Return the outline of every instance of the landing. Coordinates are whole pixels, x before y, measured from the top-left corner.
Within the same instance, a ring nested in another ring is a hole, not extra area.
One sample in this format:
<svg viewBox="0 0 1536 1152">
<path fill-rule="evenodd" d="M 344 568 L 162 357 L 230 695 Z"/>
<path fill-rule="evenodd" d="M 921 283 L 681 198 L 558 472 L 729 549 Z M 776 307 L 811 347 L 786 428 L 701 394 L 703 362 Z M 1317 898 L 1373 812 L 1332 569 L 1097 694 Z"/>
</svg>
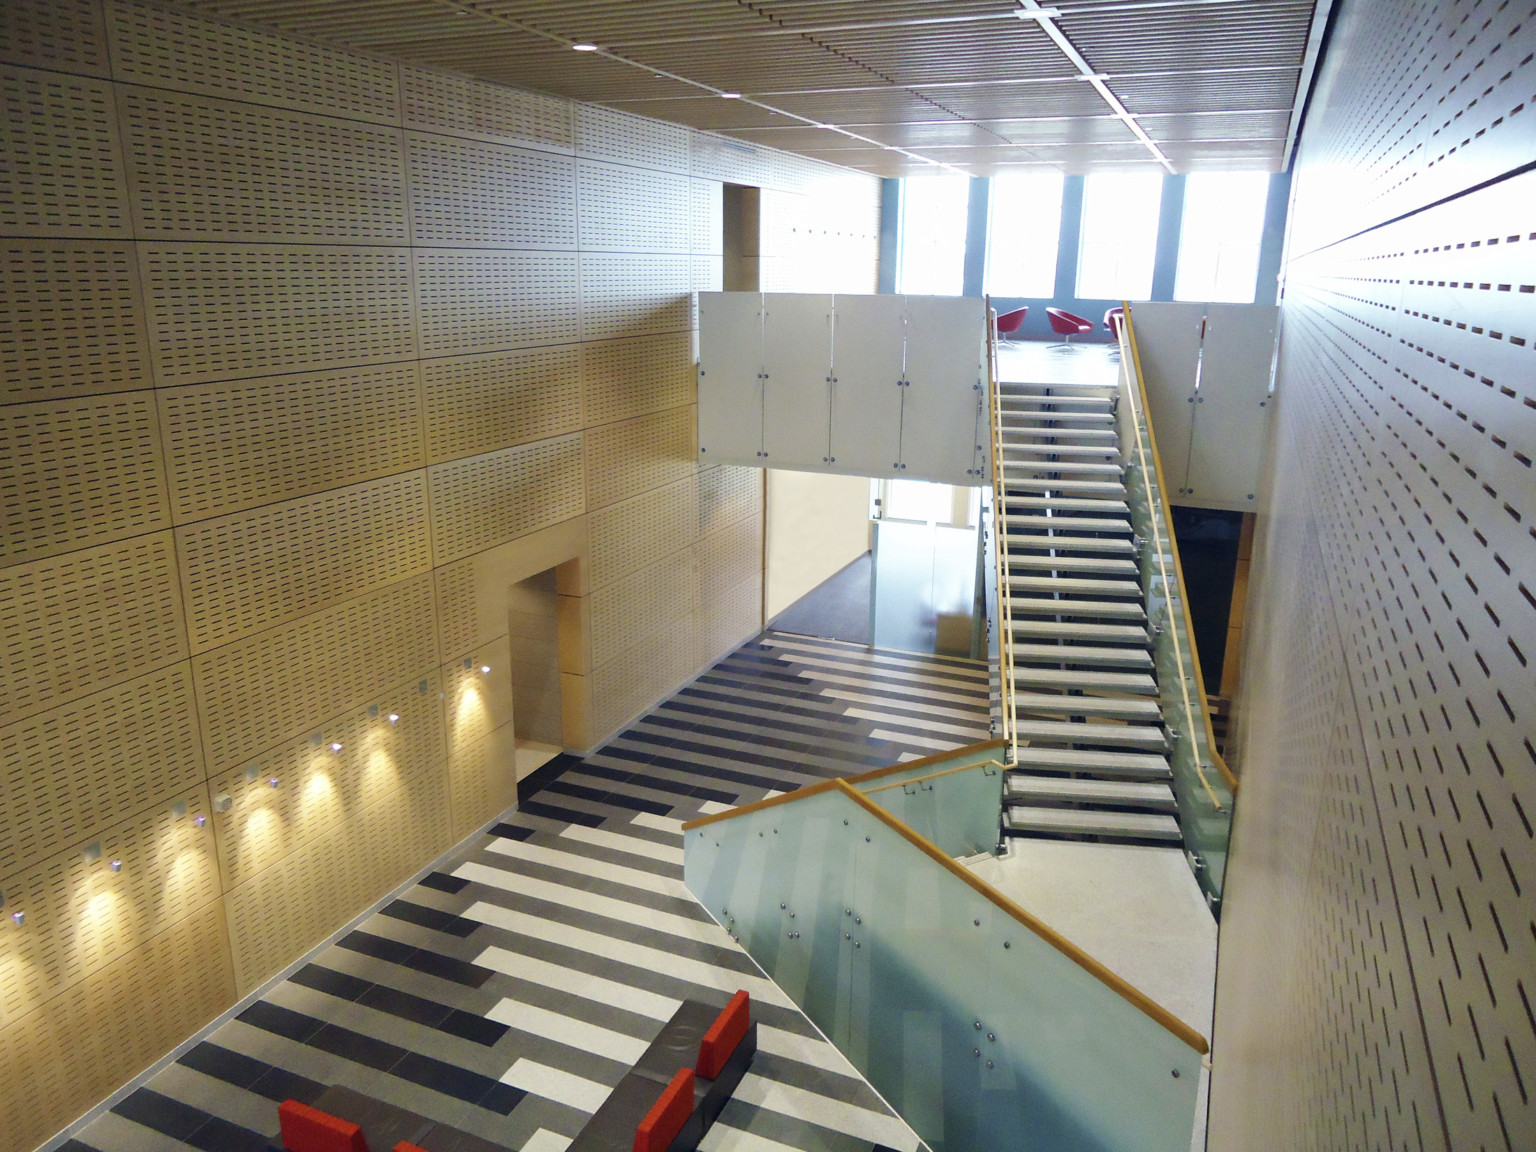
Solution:
<svg viewBox="0 0 1536 1152">
<path fill-rule="evenodd" d="M 1021 341 L 998 344 L 998 364 L 999 378 L 1001 382 L 1070 385 L 1088 385 L 1112 387 L 1116 384 L 1119 364 L 1119 347 L 1111 344 L 1073 344 L 1065 347 L 1040 341 Z"/>
</svg>

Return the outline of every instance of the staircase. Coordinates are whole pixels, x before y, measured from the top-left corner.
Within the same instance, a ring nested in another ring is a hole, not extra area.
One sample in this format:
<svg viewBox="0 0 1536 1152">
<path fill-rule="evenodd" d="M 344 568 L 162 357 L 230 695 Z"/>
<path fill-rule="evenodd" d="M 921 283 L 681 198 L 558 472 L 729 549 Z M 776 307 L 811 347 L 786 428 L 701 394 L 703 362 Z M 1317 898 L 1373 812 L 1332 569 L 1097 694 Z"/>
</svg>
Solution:
<svg viewBox="0 0 1536 1152">
<path fill-rule="evenodd" d="M 1011 687 L 1016 751 L 1005 792 L 1005 834 L 1142 844 L 1178 844 L 1181 839 L 1142 591 L 1115 421 L 1116 387 L 1107 385 L 998 383 L 1000 477 L 999 542 L 1003 552 L 1001 598 L 1006 600 L 1005 626 L 1011 633 L 1014 672 Z"/>
</svg>

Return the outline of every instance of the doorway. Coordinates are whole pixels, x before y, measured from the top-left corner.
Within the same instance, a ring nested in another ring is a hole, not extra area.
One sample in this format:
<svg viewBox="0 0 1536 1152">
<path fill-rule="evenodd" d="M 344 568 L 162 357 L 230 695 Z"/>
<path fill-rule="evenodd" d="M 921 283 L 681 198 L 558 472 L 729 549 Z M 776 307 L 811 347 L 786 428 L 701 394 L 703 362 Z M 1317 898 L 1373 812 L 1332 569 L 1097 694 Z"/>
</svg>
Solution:
<svg viewBox="0 0 1536 1152">
<path fill-rule="evenodd" d="M 560 658 L 559 605 L 556 568 L 549 568 L 510 586 L 507 605 L 515 753 L 515 776 L 519 781 L 564 751 Z"/>
</svg>

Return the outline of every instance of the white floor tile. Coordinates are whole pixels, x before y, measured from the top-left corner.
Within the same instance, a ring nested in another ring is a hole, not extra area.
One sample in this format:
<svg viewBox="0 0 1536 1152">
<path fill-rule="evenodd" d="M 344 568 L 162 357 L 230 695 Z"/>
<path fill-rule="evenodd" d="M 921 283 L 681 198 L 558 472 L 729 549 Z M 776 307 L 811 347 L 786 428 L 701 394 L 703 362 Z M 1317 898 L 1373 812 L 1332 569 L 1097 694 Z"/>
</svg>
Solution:
<svg viewBox="0 0 1536 1152">
<path fill-rule="evenodd" d="M 898 1118 L 764 1078 L 750 1072 L 743 1079 L 733 1095 L 736 1099 L 791 1116 L 865 1140 L 910 1152 L 917 1148 L 918 1137 Z"/>
<path fill-rule="evenodd" d="M 730 810 L 735 806 L 712 801 L 706 801 L 699 809 L 701 815 L 711 815 Z"/>
<path fill-rule="evenodd" d="M 680 878 L 672 878 L 547 847 L 509 839 L 496 839 L 487 847 L 490 852 L 602 879 L 652 892 L 656 892 L 689 900 L 694 900 Z"/>
<path fill-rule="evenodd" d="M 500 1077 L 503 1082 L 531 1093 L 588 1113 L 595 1112 L 607 1098 L 612 1090 L 607 1086 L 521 1057 Z"/>
<path fill-rule="evenodd" d="M 674 818 L 660 816 L 645 812 L 641 812 L 635 816 L 631 822 L 641 826 L 682 836 L 682 821 Z"/>
<path fill-rule="evenodd" d="M 572 1142 L 571 1138 L 563 1136 L 546 1129 L 540 1128 L 522 1145 L 522 1152 L 564 1152 Z"/>
<path fill-rule="evenodd" d="M 488 1018 L 516 1029 L 625 1064 L 635 1064 L 649 1045 L 643 1040 L 574 1018 L 529 1005 L 514 999 L 504 998 L 486 1014 Z"/>
<path fill-rule="evenodd" d="M 630 854 L 637 855 L 680 866 L 685 862 L 682 848 L 630 835 L 578 825 L 570 825 L 559 833 L 562 837 Z"/>
</svg>

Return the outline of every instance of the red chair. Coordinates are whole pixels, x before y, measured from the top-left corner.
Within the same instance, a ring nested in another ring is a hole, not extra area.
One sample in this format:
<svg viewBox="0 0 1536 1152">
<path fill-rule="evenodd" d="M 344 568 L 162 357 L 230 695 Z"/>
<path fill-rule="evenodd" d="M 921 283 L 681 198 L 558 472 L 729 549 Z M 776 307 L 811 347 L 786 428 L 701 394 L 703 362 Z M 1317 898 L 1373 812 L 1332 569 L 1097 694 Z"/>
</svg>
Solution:
<svg viewBox="0 0 1536 1152">
<path fill-rule="evenodd" d="M 1005 313 L 999 314 L 996 319 L 996 331 L 1000 337 L 1008 336 L 1019 331 L 1023 324 L 1028 312 L 1028 305 Z"/>
<path fill-rule="evenodd" d="M 1061 347 L 1070 346 L 1070 335 L 1084 335 L 1092 332 L 1095 326 L 1091 321 L 1061 309 L 1047 307 L 1046 312 L 1050 326 L 1055 333 L 1063 337 L 1064 341 Z"/>
<path fill-rule="evenodd" d="M 1117 306 L 1106 311 L 1104 318 L 1104 324 L 1114 338 L 1119 339 L 1120 328 L 1124 321 L 1124 308 Z"/>
</svg>

